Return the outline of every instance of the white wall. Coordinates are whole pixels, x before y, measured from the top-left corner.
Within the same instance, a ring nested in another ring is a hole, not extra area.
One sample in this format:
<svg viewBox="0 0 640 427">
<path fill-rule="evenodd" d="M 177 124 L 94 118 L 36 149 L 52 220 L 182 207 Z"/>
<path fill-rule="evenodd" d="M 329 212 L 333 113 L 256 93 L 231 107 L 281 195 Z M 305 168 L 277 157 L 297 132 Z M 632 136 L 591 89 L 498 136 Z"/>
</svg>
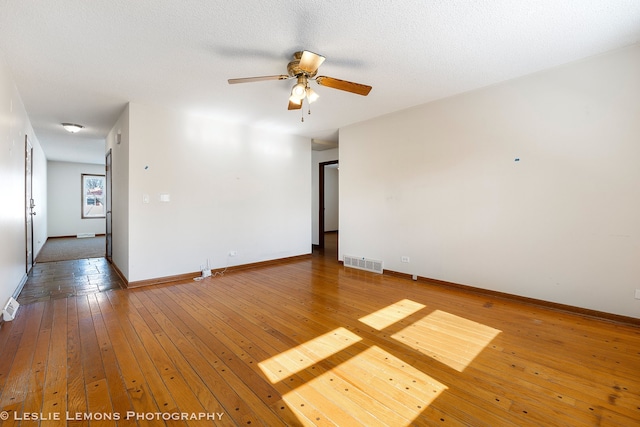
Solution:
<svg viewBox="0 0 640 427">
<path fill-rule="evenodd" d="M 310 253 L 311 161 L 311 145 L 309 139 L 264 131 L 184 114 L 165 109 L 131 103 L 129 107 L 129 255 L 128 278 L 131 282 L 198 271 L 209 257 L 213 268 L 264 261 Z M 162 194 L 168 194 L 169 202 L 159 201 Z M 228 251 L 236 251 L 238 256 L 230 257 Z M 143 203 L 146 195 L 149 202 Z"/>
<path fill-rule="evenodd" d="M 33 191 L 32 195 L 35 201 L 37 214 L 34 218 L 34 255 L 39 252 L 47 237 L 46 159 L 36 136 L 32 128 L 21 99 L 3 56 L 0 51 L 0 204 L 0 310 L 5 306 L 9 298 L 16 292 L 26 279 L 25 209 L 25 135 L 27 135 L 33 146 Z"/>
<path fill-rule="evenodd" d="M 636 46 L 358 124 L 340 131 L 340 253 L 382 259 L 386 269 L 626 316 L 640 317 L 640 300 L 634 300 L 634 290 L 640 287 L 640 56 L 640 45 Z M 401 263 L 401 256 L 410 256 L 410 264 Z"/>
<path fill-rule="evenodd" d="M 312 225 L 311 234 L 312 242 L 315 246 L 319 244 L 319 169 L 319 163 L 338 160 L 339 154 L 339 148 L 320 151 L 312 151 L 311 187 L 312 192 L 311 197 L 312 209 L 311 207 L 312 219 Z"/>
<path fill-rule="evenodd" d="M 324 188 L 325 192 L 325 214 L 324 218 L 325 226 L 324 228 L 325 232 L 332 231 L 338 231 L 339 227 L 339 170 L 335 167 L 325 167 L 325 174 L 324 176 L 325 184 Z"/>
<path fill-rule="evenodd" d="M 74 236 L 80 233 L 86 233 L 105 234 L 105 218 L 82 218 L 81 205 L 82 196 L 81 175 L 88 174 L 105 175 L 105 166 L 96 164 L 74 163 L 69 162 L 49 161 L 47 170 L 48 180 L 48 227 L 49 237 Z"/>
</svg>

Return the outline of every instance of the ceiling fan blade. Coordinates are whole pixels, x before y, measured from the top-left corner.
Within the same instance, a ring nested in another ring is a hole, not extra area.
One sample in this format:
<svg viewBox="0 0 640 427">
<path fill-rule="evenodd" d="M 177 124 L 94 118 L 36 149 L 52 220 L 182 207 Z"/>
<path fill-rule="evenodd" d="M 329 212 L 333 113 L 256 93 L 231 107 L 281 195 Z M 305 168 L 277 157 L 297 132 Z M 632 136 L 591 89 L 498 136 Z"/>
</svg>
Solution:
<svg viewBox="0 0 640 427">
<path fill-rule="evenodd" d="M 231 84 L 244 83 L 261 81 L 272 80 L 285 80 L 291 78 L 287 75 L 274 75 L 272 76 L 266 76 L 252 77 L 244 78 L 228 79 L 228 83 Z"/>
<path fill-rule="evenodd" d="M 361 84 L 347 81 L 325 76 L 320 76 L 315 79 L 320 85 L 349 92 L 357 94 L 364 96 L 368 95 L 372 88 L 371 86 Z"/>
<path fill-rule="evenodd" d="M 288 110 L 294 110 L 301 109 L 302 107 L 302 102 L 301 102 L 298 104 L 295 103 L 291 101 L 289 101 L 288 108 Z"/>
<path fill-rule="evenodd" d="M 324 62 L 325 58 L 324 56 L 305 50 L 302 54 L 299 64 L 299 68 L 303 71 L 312 74 L 316 72 L 320 65 Z"/>
</svg>

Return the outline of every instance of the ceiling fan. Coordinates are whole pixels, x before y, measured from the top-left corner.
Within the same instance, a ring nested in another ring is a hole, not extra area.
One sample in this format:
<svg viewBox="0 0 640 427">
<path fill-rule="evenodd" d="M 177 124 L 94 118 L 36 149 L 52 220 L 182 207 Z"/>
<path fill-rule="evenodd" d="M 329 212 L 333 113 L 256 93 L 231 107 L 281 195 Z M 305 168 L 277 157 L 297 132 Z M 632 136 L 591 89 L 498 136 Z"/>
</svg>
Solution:
<svg viewBox="0 0 640 427">
<path fill-rule="evenodd" d="M 372 87 L 370 86 L 325 76 L 316 76 L 319 67 L 325 60 L 324 56 L 306 50 L 293 53 L 293 58 L 287 65 L 288 74 L 231 79 L 227 80 L 229 84 L 234 84 L 270 80 L 284 80 L 296 78 L 298 82 L 293 86 L 289 100 L 288 109 L 293 110 L 301 109 L 305 97 L 309 103 L 314 102 L 320 96 L 309 87 L 309 81 L 314 80 L 320 85 L 357 94 L 364 96 L 368 95 Z"/>
</svg>

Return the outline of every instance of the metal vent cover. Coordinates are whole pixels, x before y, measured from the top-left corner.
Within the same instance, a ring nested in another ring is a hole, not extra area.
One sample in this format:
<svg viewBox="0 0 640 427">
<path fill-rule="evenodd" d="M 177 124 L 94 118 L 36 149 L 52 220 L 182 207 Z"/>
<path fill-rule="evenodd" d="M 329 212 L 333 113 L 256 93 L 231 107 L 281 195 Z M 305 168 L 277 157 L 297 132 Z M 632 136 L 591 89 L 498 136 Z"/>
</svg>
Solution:
<svg viewBox="0 0 640 427">
<path fill-rule="evenodd" d="M 2 313 L 4 322 L 5 321 L 10 321 L 14 320 L 17 311 L 20 305 L 14 298 L 10 298 Z"/>
<path fill-rule="evenodd" d="M 356 257 L 348 255 L 343 255 L 343 262 L 344 266 L 363 270 L 381 274 L 383 273 L 383 261 L 379 260 L 368 259 L 363 257 Z"/>
</svg>

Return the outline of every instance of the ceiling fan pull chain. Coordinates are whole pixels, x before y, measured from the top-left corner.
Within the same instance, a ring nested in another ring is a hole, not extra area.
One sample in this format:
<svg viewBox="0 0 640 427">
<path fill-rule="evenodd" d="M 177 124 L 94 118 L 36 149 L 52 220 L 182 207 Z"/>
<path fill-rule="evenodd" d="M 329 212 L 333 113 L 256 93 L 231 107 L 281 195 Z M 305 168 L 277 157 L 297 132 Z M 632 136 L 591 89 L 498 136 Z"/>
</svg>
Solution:
<svg viewBox="0 0 640 427">
<path fill-rule="evenodd" d="M 302 108 L 301 109 L 301 122 L 304 122 L 304 112 Z"/>
</svg>

